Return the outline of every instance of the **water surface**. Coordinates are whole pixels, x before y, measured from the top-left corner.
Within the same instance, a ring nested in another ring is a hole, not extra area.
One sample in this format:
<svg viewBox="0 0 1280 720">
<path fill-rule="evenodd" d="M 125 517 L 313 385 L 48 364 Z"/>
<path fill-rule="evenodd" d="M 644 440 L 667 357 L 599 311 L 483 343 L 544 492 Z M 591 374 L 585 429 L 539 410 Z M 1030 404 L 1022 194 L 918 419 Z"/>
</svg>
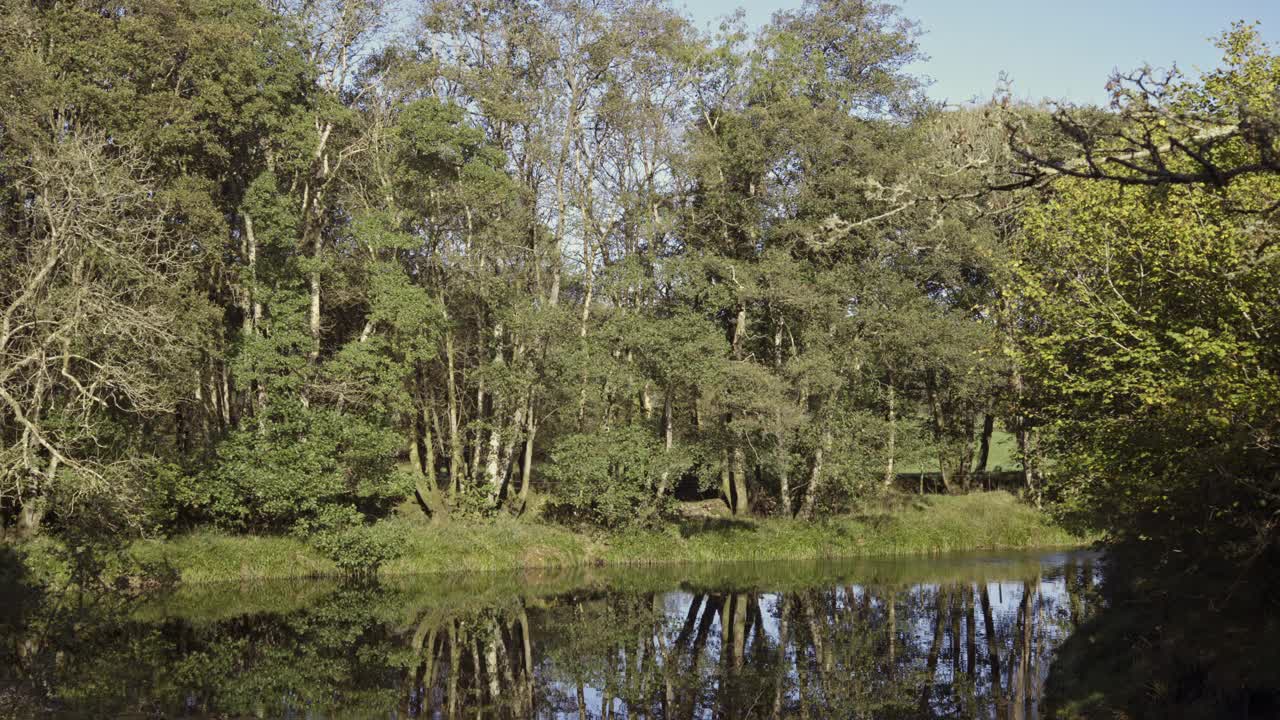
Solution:
<svg viewBox="0 0 1280 720">
<path fill-rule="evenodd" d="M 0 672 L 0 704 L 19 716 L 87 717 L 674 718 L 1033 718 L 1042 716 L 1045 681 L 1057 647 L 1094 611 L 1102 564 L 1094 553 L 968 555 L 830 563 L 726 564 L 394 579 L 374 585 L 319 581 L 194 586 L 142 601 L 78 594 L 10 604 L 0 631 L 6 639 Z"/>
</svg>

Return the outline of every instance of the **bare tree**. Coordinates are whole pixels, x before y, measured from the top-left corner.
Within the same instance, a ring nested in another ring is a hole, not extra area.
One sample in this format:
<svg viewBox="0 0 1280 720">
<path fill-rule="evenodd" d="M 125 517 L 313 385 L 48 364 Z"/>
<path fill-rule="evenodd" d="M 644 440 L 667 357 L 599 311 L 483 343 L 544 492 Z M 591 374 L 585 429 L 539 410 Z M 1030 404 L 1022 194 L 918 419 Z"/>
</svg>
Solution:
<svg viewBox="0 0 1280 720">
<path fill-rule="evenodd" d="M 36 151 L 16 184 L 23 202 L 6 224 L 0 242 L 0 378 L 0 494 L 16 499 L 23 509 L 22 525 L 34 531 L 51 496 L 74 503 L 86 494 L 125 493 L 130 455 L 113 453 L 106 440 L 106 426 L 121 415 L 153 416 L 173 410 L 176 393 L 169 378 L 182 377 L 183 345 L 174 288 L 185 264 L 185 253 L 153 188 L 144 179 L 139 157 L 89 133 L 73 131 L 46 148 Z"/>
</svg>

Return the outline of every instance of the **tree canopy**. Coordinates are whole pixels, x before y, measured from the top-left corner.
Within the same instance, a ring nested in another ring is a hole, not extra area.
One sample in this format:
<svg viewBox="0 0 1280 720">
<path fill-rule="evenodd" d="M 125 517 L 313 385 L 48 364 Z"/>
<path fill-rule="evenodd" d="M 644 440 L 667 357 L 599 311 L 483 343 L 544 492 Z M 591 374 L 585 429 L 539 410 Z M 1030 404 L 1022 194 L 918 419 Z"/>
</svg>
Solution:
<svg viewBox="0 0 1280 720">
<path fill-rule="evenodd" d="M 1113 78 L 1111 108 L 1024 106 L 999 97 L 985 107 L 945 108 L 929 103 L 909 65 L 921 57 L 918 26 L 888 2 L 811 0 L 751 32 L 732 19 L 711 35 L 659 0 L 423 1 L 404 19 L 376 0 L 292 4 L 226 0 L 45 3 L 7 0 L 0 20 L 0 506 L 23 532 L 91 525 L 138 535 L 214 525 L 240 532 L 296 532 L 363 559 L 394 551 L 372 525 L 406 502 L 431 517 L 529 513 L 607 527 L 663 521 L 677 496 L 721 497 L 732 514 L 799 516 L 851 511 L 902 490 L 905 469 L 952 493 L 987 479 L 994 436 L 1010 435 L 1022 491 L 1081 525 L 1178 551 L 1194 546 L 1247 559 L 1275 553 L 1278 516 L 1276 234 L 1280 59 L 1243 23 L 1222 36 L 1223 66 L 1194 78 L 1145 70 Z"/>
</svg>

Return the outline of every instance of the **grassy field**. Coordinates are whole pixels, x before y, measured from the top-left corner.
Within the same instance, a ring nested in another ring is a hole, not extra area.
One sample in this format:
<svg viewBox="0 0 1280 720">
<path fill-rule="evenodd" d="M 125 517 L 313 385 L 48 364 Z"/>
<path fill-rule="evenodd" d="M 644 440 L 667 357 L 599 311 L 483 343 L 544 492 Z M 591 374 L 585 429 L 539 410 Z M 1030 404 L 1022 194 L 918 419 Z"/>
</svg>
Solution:
<svg viewBox="0 0 1280 720">
<path fill-rule="evenodd" d="M 1021 470 L 1022 466 L 1018 456 L 1017 440 L 1013 434 L 1002 430 L 995 430 L 992 434 L 987 466 L 988 470 L 994 472 Z M 927 452 L 925 458 L 913 458 L 897 464 L 896 471 L 903 474 L 912 474 L 921 472 L 930 473 L 939 471 L 935 453 Z M 974 462 L 976 466 L 979 444 L 974 442 Z"/>
<path fill-rule="evenodd" d="M 610 534 L 581 533 L 559 526 L 506 518 L 482 523 L 422 523 L 403 519 L 391 520 L 403 528 L 403 554 L 380 569 L 383 576 L 458 571 L 480 571 L 601 565 L 640 565 L 688 562 L 789 560 L 922 554 L 981 549 L 1021 549 L 1077 546 L 1085 542 L 1054 525 L 1044 514 L 1002 491 L 961 496 L 923 496 L 896 510 L 873 515 L 829 518 L 808 522 L 778 519 L 735 519 L 720 517 L 685 520 L 658 531 L 633 531 Z M 300 540 L 289 537 L 250 537 L 196 532 L 166 540 L 138 541 L 131 551 L 138 561 L 172 568 L 183 583 L 336 575 L 336 566 Z"/>
</svg>

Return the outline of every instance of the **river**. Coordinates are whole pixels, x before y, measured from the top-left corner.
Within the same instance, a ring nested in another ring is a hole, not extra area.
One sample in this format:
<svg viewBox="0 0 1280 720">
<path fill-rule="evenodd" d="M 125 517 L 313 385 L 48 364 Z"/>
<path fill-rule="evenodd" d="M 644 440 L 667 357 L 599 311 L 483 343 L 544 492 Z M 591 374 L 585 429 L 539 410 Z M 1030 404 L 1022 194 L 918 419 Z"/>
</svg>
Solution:
<svg viewBox="0 0 1280 720">
<path fill-rule="evenodd" d="M 193 586 L 142 599 L 83 593 L 5 604 L 5 657 L 0 700 L 16 716 L 91 717 L 442 718 L 912 718 L 917 717 L 1034 718 L 1043 716 L 1046 680 L 1057 649 L 1095 610 L 1104 563 L 1092 552 L 977 554 L 839 562 L 564 569 L 560 571 L 398 578 L 360 585 L 328 580 Z"/>
</svg>

